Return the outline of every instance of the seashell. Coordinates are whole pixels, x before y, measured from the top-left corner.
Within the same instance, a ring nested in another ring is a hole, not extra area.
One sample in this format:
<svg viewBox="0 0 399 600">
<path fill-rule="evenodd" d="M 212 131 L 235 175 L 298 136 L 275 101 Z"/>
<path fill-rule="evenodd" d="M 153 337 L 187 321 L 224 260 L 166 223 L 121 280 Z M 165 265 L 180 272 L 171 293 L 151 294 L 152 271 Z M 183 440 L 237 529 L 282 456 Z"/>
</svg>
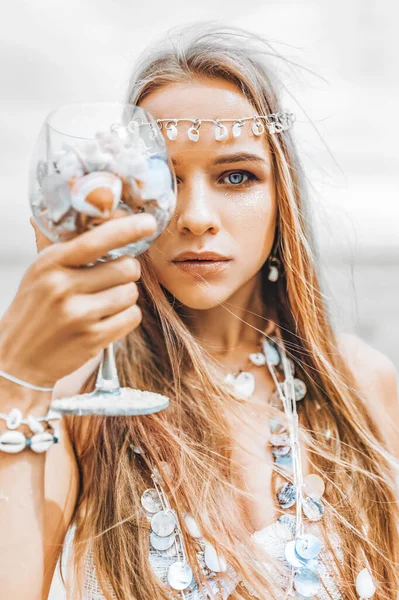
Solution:
<svg viewBox="0 0 399 600">
<path fill-rule="evenodd" d="M 162 504 L 157 491 L 155 488 L 150 488 L 145 490 L 141 496 L 141 504 L 146 511 L 150 513 L 154 514 L 162 510 Z"/>
<path fill-rule="evenodd" d="M 324 513 L 324 507 L 322 503 L 321 499 L 314 498 L 308 495 L 303 501 L 302 506 L 303 512 L 308 519 L 312 521 L 319 521 L 323 517 Z"/>
<path fill-rule="evenodd" d="M 13 430 L 17 428 L 21 423 L 23 419 L 23 417 L 22 412 L 17 408 L 13 408 L 7 416 L 6 420 L 6 424 L 8 429 Z"/>
<path fill-rule="evenodd" d="M 295 400 L 298 401 L 302 400 L 305 396 L 307 392 L 306 384 L 300 379 L 298 378 L 293 378 L 295 393 Z"/>
<path fill-rule="evenodd" d="M 34 435 L 30 438 L 29 445 L 32 451 L 36 453 L 42 453 L 48 450 L 52 446 L 54 442 L 54 438 L 52 434 L 48 432 L 39 433 Z"/>
<path fill-rule="evenodd" d="M 173 124 L 167 124 L 165 127 L 165 128 L 167 132 L 167 136 L 169 140 L 173 141 L 177 138 L 178 132 L 178 130 L 176 124 L 172 123 Z"/>
<path fill-rule="evenodd" d="M 266 364 L 266 359 L 265 355 L 261 352 L 256 352 L 258 353 L 251 353 L 249 356 L 250 361 L 256 366 L 262 366 Z"/>
<path fill-rule="evenodd" d="M 190 140 L 196 142 L 198 142 L 200 133 L 199 134 L 199 130 L 193 126 L 189 128 L 187 134 Z"/>
<path fill-rule="evenodd" d="M 56 167 L 64 181 L 67 182 L 74 178 L 79 178 L 85 175 L 85 171 L 82 162 L 76 153 L 71 149 L 67 149 L 61 154 L 59 159 L 56 162 Z"/>
<path fill-rule="evenodd" d="M 287 509 L 293 506 L 296 502 L 296 488 L 293 483 L 287 482 L 281 486 L 277 494 L 277 498 L 281 508 Z"/>
<path fill-rule="evenodd" d="M 278 351 L 277 348 L 268 341 L 265 337 L 262 342 L 263 350 L 263 352 L 272 366 L 277 366 L 280 362 L 280 356 Z"/>
<path fill-rule="evenodd" d="M 296 516 L 289 514 L 284 514 L 277 518 L 276 525 L 276 530 L 279 537 L 284 540 L 292 540 L 294 537 L 296 526 Z"/>
<path fill-rule="evenodd" d="M 216 572 L 225 572 L 227 569 L 227 564 L 225 558 L 222 556 L 217 554 L 216 550 L 213 545 L 207 542 L 205 546 L 204 555 L 205 564 L 211 571 Z"/>
<path fill-rule="evenodd" d="M 220 124 L 219 123 L 215 129 L 215 140 L 218 141 L 222 141 L 228 138 L 228 131 L 225 125 Z"/>
<path fill-rule="evenodd" d="M 287 543 L 284 550 L 284 555 L 289 564 L 296 568 L 300 568 L 305 566 L 306 561 L 300 557 L 297 553 L 295 549 L 295 543 L 296 545 L 295 539 Z"/>
<path fill-rule="evenodd" d="M 323 480 L 319 475 L 315 474 L 309 474 L 304 478 L 303 485 L 303 490 L 306 495 L 318 499 L 323 496 L 325 489 L 325 484 Z"/>
<path fill-rule="evenodd" d="M 270 435 L 269 440 L 270 444 L 274 446 L 290 446 L 291 444 L 291 440 L 290 435 L 288 431 L 287 431 L 277 434 L 274 433 Z"/>
<path fill-rule="evenodd" d="M 294 581 L 294 585 L 297 592 L 308 598 L 319 592 L 321 585 L 318 575 L 314 571 L 306 568 L 300 570 L 295 574 Z"/>
<path fill-rule="evenodd" d="M 274 417 L 272 417 L 269 421 L 269 427 L 272 434 L 277 435 L 284 433 L 287 431 L 287 425 L 278 419 Z"/>
<path fill-rule="evenodd" d="M 244 125 L 244 123 L 239 122 L 235 122 L 233 125 L 232 130 L 232 134 L 235 139 L 239 138 L 241 134 L 241 129 Z"/>
<path fill-rule="evenodd" d="M 74 209 L 80 213 L 95 217 L 108 217 L 117 207 L 121 199 L 122 187 L 122 182 L 120 178 L 113 174 L 108 172 L 93 172 L 75 180 L 71 186 L 71 203 Z"/>
<path fill-rule="evenodd" d="M 164 551 L 170 548 L 174 544 L 176 535 L 173 531 L 169 536 L 161 537 L 153 532 L 151 532 L 150 537 L 150 541 L 153 548 L 157 550 Z"/>
<path fill-rule="evenodd" d="M 297 537 L 295 543 L 295 550 L 298 555 L 302 558 L 306 560 L 313 559 L 317 557 L 320 552 L 322 547 L 321 542 L 318 537 L 312 534 L 304 534 Z"/>
<path fill-rule="evenodd" d="M 140 182 L 144 180 L 148 175 L 149 167 L 149 163 L 151 160 L 155 160 L 155 156 L 149 159 L 135 148 L 124 148 L 116 154 L 110 165 L 112 172 L 121 177 L 129 177 Z M 158 161 L 163 159 L 157 158 Z"/>
<path fill-rule="evenodd" d="M 188 562 L 177 561 L 170 566 L 168 570 L 167 576 L 167 580 L 169 584 L 173 589 L 178 590 L 183 590 L 187 588 L 191 583 L 193 578 L 193 573 L 191 568 Z"/>
<path fill-rule="evenodd" d="M 167 537 L 171 535 L 176 525 L 176 519 L 173 512 L 169 510 L 162 510 L 154 515 L 151 520 L 151 526 L 152 530 L 157 535 L 161 537 Z"/>
<path fill-rule="evenodd" d="M 14 431 L 7 431 L 0 435 L 0 451 L 11 454 L 17 453 L 21 451 L 25 448 L 27 444 L 25 436 L 22 432 Z"/>
<path fill-rule="evenodd" d="M 365 568 L 357 574 L 356 583 L 356 590 L 360 598 L 365 599 L 369 599 L 375 594 L 376 588 L 372 578 L 368 570 Z"/>
<path fill-rule="evenodd" d="M 236 391 L 240 394 L 246 397 L 250 397 L 253 393 L 255 388 L 255 381 L 254 376 L 251 372 L 243 371 L 236 376 L 231 373 L 228 374 L 225 379 L 228 383 L 232 383 Z"/>
<path fill-rule="evenodd" d="M 276 265 L 270 265 L 269 273 L 268 275 L 268 279 L 273 282 L 275 282 L 277 281 L 279 277 L 279 273 L 278 269 Z"/>
<path fill-rule="evenodd" d="M 199 528 L 197 523 L 192 515 L 185 513 L 184 518 L 187 528 L 189 532 L 192 537 L 197 539 L 202 537 L 202 534 Z"/>
<path fill-rule="evenodd" d="M 258 120 L 254 122 L 252 126 L 252 132 L 255 134 L 253 135 L 259 136 L 263 134 L 265 130 L 264 124 L 260 121 L 259 122 Z"/>
<path fill-rule="evenodd" d="M 41 422 L 40 422 L 32 415 L 30 413 L 26 419 L 28 425 L 33 434 L 40 433 L 44 433 L 45 429 Z"/>
<path fill-rule="evenodd" d="M 291 447 L 289 446 L 276 446 L 272 448 L 272 453 L 274 457 L 281 457 L 285 456 L 291 451 Z"/>
</svg>

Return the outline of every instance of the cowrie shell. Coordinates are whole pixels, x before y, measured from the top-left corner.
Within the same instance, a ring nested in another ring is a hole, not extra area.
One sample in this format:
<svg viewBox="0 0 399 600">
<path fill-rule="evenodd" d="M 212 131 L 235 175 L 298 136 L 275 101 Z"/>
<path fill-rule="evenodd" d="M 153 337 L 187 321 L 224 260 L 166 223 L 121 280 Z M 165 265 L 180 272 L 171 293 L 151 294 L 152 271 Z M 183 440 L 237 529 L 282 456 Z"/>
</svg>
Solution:
<svg viewBox="0 0 399 600">
<path fill-rule="evenodd" d="M 45 430 L 44 426 L 32 415 L 28 415 L 27 419 L 26 420 L 29 427 L 33 434 L 45 432 Z"/>
<path fill-rule="evenodd" d="M 30 449 L 36 453 L 42 453 L 46 451 L 53 445 L 54 441 L 53 435 L 48 432 L 39 433 L 34 435 L 30 438 Z"/>
<path fill-rule="evenodd" d="M 7 416 L 6 420 L 7 428 L 13 430 L 17 428 L 21 423 L 23 418 L 22 412 L 17 408 L 13 408 Z"/>
<path fill-rule="evenodd" d="M 26 438 L 22 432 L 14 431 L 8 431 L 3 433 L 0 437 L 0 450 L 6 453 L 14 454 L 19 452 L 23 450 L 26 446 Z"/>
</svg>

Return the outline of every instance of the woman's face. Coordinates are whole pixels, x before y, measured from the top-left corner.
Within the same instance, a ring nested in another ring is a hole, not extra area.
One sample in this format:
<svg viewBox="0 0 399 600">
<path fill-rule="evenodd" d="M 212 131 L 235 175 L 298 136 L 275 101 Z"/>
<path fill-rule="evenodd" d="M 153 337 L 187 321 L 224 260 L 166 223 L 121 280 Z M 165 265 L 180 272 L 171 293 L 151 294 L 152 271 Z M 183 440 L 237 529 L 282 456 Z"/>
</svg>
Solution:
<svg viewBox="0 0 399 600">
<path fill-rule="evenodd" d="M 209 309 L 229 299 L 245 285 L 251 285 L 270 252 L 273 244 L 276 216 L 276 202 L 271 160 L 266 135 L 256 136 L 251 132 L 251 121 L 241 129 L 241 136 L 236 139 L 231 136 L 231 124 L 227 123 L 229 134 L 225 141 L 216 141 L 214 136 L 215 124 L 201 123 L 199 142 L 192 141 L 186 136 L 190 123 L 180 122 L 177 139 L 172 141 L 165 137 L 176 175 L 178 187 L 177 208 L 168 227 L 147 251 L 160 283 L 183 304 L 193 309 Z M 237 118 L 255 115 L 255 110 L 233 84 L 220 80 L 207 79 L 168 85 L 150 94 L 139 104 L 157 119 L 174 118 Z M 179 254 L 189 251 L 198 252 L 213 251 L 228 259 L 220 263 L 174 262 Z"/>
</svg>

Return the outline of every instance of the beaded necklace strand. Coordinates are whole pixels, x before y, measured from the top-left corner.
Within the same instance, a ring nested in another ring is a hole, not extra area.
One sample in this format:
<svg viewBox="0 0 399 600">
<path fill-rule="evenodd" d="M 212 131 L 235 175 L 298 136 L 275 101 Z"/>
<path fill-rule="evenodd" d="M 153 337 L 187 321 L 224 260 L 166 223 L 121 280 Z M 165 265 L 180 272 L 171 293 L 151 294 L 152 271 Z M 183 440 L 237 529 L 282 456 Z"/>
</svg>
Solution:
<svg viewBox="0 0 399 600">
<path fill-rule="evenodd" d="M 254 374 L 247 370 L 250 364 L 257 367 L 267 366 L 272 377 L 276 388 L 270 399 L 271 406 L 283 408 L 286 418 L 286 423 L 273 416 L 269 422 L 271 443 L 275 470 L 284 477 L 294 479 L 283 484 L 277 491 L 277 499 L 281 509 L 287 510 L 295 505 L 295 516 L 287 513 L 278 517 L 276 524 L 279 535 L 285 542 L 284 558 L 290 569 L 289 580 L 286 597 L 311 598 L 322 589 L 318 557 L 322 548 L 322 543 L 316 535 L 305 533 L 304 516 L 310 521 L 319 521 L 325 512 L 322 498 L 325 486 L 321 477 L 316 474 L 303 475 L 299 438 L 299 424 L 296 404 L 306 396 L 307 390 L 305 383 L 295 375 L 295 363 L 286 356 L 283 343 L 279 336 L 261 336 L 260 351 L 249 355 L 246 365 L 235 374 L 229 372 L 225 380 L 233 385 L 237 392 L 249 398 L 255 390 Z M 198 592 L 199 587 L 188 560 L 180 523 L 176 511 L 171 507 L 163 487 L 162 477 L 155 467 L 151 474 L 154 487 L 144 491 L 140 500 L 145 514 L 151 525 L 150 545 L 161 557 L 176 558 L 167 569 L 166 581 L 171 588 L 179 592 L 183 600 L 187 598 L 186 594 Z M 185 513 L 184 522 L 189 533 L 198 543 L 197 557 L 203 574 L 210 585 L 212 593 L 218 593 L 217 574 L 227 572 L 232 580 L 238 578 L 223 556 L 218 555 L 214 546 L 203 537 L 193 517 Z M 364 568 L 356 578 L 356 589 L 360 600 L 367 600 L 374 595 L 376 589 L 368 568 Z M 222 580 L 224 598 L 235 588 Z M 281 375 L 285 376 L 282 382 L 277 378 Z M 141 453 L 140 448 L 134 448 L 136 452 Z"/>
</svg>

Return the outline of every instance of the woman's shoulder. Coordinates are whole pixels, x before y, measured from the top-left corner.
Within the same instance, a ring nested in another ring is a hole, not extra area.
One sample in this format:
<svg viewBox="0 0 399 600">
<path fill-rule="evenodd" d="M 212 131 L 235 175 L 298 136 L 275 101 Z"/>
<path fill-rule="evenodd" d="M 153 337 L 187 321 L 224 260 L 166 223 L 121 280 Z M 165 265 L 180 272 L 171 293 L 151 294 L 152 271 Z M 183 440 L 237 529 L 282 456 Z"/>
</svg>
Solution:
<svg viewBox="0 0 399 600">
<path fill-rule="evenodd" d="M 376 349 L 357 335 L 344 332 L 340 332 L 337 338 L 339 350 L 354 377 L 358 389 L 367 405 L 374 419 L 380 427 L 393 454 L 399 459 L 399 405 L 398 372 L 392 360 L 384 353 Z"/>
</svg>

